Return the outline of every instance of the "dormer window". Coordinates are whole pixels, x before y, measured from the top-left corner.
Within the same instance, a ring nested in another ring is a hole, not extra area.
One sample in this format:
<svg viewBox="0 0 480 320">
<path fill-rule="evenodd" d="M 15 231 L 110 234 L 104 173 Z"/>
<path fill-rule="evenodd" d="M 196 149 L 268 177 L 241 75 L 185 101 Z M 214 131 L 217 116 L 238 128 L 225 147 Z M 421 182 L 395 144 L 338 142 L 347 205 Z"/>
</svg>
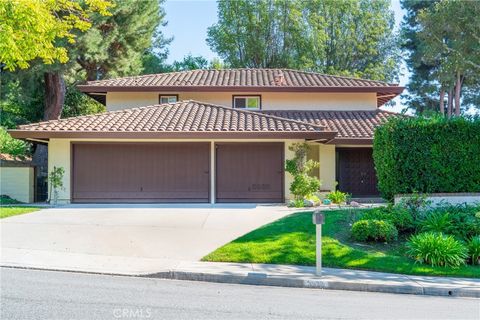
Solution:
<svg viewBox="0 0 480 320">
<path fill-rule="evenodd" d="M 260 110 L 261 108 L 261 96 L 257 95 L 250 95 L 246 96 L 233 96 L 233 108 L 252 110 Z"/>
<path fill-rule="evenodd" d="M 172 94 L 169 94 L 165 95 L 160 95 L 159 98 L 159 103 L 161 104 L 170 103 L 174 103 L 178 101 L 178 95 Z"/>
</svg>

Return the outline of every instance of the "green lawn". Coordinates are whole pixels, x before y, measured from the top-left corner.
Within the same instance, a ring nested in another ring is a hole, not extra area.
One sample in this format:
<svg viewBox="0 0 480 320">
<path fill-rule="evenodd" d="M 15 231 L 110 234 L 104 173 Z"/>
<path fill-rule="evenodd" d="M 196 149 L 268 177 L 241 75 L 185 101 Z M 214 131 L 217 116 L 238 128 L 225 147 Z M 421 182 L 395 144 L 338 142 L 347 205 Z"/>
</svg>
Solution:
<svg viewBox="0 0 480 320">
<path fill-rule="evenodd" d="M 0 219 L 1 219 L 13 216 L 32 212 L 36 211 L 40 209 L 39 207 L 32 207 L 12 206 L 6 206 L 4 207 L 0 207 Z"/>
<path fill-rule="evenodd" d="M 405 255 L 404 241 L 388 244 L 366 244 L 354 243 L 349 237 L 351 214 L 348 210 L 326 212 L 326 223 L 323 227 L 323 242 L 322 253 L 323 265 L 329 267 L 370 270 L 376 271 L 409 274 L 445 276 L 470 277 L 480 278 L 480 267 L 464 266 L 457 269 L 440 267 L 433 267 L 416 263 Z M 205 261 L 286 264 L 307 265 L 315 265 L 315 227 L 312 223 L 311 212 L 304 212 L 291 215 L 255 230 L 214 251 L 201 260 Z"/>
</svg>

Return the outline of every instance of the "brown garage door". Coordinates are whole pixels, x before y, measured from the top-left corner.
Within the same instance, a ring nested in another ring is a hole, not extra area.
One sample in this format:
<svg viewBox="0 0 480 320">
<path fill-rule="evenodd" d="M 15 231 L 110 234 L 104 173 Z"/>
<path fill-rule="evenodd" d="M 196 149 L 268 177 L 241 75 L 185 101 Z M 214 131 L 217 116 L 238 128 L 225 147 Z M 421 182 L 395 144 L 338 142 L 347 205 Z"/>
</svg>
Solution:
<svg viewBox="0 0 480 320">
<path fill-rule="evenodd" d="M 377 181 L 371 148 L 337 148 L 338 162 L 338 166 L 337 177 L 339 184 L 338 186 L 341 191 L 349 193 L 355 196 L 376 196 L 380 194 L 377 188 Z"/>
<path fill-rule="evenodd" d="M 209 202 L 209 167 L 210 160 L 209 143 L 144 143 L 90 144 L 73 144 L 73 187 L 72 196 L 74 202 Z"/>
<path fill-rule="evenodd" d="M 216 145 L 216 198 L 217 202 L 267 202 L 276 203 L 283 202 L 283 170 L 284 166 L 283 161 L 284 147 L 283 143 L 224 143 Z"/>
</svg>

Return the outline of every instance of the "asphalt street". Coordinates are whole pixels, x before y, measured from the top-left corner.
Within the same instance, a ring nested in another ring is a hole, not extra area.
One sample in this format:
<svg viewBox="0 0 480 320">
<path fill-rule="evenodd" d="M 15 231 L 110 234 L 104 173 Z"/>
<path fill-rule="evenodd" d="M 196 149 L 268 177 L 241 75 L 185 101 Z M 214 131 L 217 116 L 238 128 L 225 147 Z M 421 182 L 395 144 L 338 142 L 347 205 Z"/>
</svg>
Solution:
<svg viewBox="0 0 480 320">
<path fill-rule="evenodd" d="M 48 271 L 0 268 L 1 283 L 1 319 L 197 319 L 480 319 L 480 300 L 476 299 L 370 293 L 342 291 L 269 287 L 169 280 Z"/>
</svg>

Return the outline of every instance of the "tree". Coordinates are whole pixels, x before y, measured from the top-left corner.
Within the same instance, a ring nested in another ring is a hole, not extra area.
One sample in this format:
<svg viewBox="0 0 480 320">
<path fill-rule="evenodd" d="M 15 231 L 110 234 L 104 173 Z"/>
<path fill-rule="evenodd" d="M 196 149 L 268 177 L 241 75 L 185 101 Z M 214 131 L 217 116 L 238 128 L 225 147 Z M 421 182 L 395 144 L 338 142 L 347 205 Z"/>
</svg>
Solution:
<svg viewBox="0 0 480 320">
<path fill-rule="evenodd" d="M 130 0 L 116 1 L 110 16 L 94 15 L 92 28 L 80 36 L 72 51 L 72 57 L 86 74 L 85 78 L 89 81 L 111 77 L 118 77 L 142 74 L 143 68 L 143 59 L 146 54 L 153 53 L 163 61 L 166 57 L 166 46 L 173 40 L 165 37 L 159 28 L 165 26 L 165 12 L 161 6 L 164 0 L 146 0 L 142 1 Z"/>
<path fill-rule="evenodd" d="M 209 63 L 207 59 L 201 56 L 194 56 L 190 54 L 189 54 L 182 59 L 184 60 L 178 61 L 174 61 L 172 65 L 172 71 L 183 71 L 187 70 L 206 69 L 209 67 Z"/>
<path fill-rule="evenodd" d="M 420 113 L 430 110 L 439 111 L 443 114 L 451 115 L 452 113 L 461 114 L 460 101 L 465 109 L 480 104 L 479 83 L 478 71 L 479 45 L 478 35 L 480 31 L 479 1 L 430 1 L 402 0 L 402 6 L 407 12 L 402 25 L 402 46 L 407 52 L 406 62 L 411 74 L 410 80 L 407 86 L 408 94 L 404 97 L 409 108 Z M 458 104 L 458 108 L 453 106 Z"/>
<path fill-rule="evenodd" d="M 168 41 L 163 36 L 159 28 L 165 24 L 163 18 L 165 14 L 160 6 L 160 2 L 156 0 L 132 1 L 117 1 L 109 16 L 105 16 L 99 13 L 92 13 L 88 16 L 91 27 L 87 32 L 75 32 L 75 43 L 62 43 L 63 47 L 68 53 L 68 63 L 54 63 L 47 65 L 39 62 L 33 63 L 29 69 L 6 73 L 4 78 L 7 82 L 3 94 L 9 99 L 2 99 L 2 124 L 7 124 L 11 127 L 17 123 L 56 119 L 61 116 L 63 107 L 67 104 L 66 115 L 77 115 L 83 112 L 98 112 L 101 107 L 92 100 L 83 108 L 72 106 L 72 100 L 86 102 L 86 98 L 80 98 L 75 88 L 76 83 L 91 79 L 120 76 L 141 73 L 143 69 L 142 60 L 144 55 L 149 51 L 161 52 L 165 47 Z M 8 115 L 8 124 L 4 119 L 3 114 Z"/>
<path fill-rule="evenodd" d="M 280 67 L 294 67 L 300 63 L 298 53 L 302 48 L 296 46 L 304 37 L 300 35 L 302 31 L 302 21 L 301 2 L 296 0 L 292 1 L 286 0 L 276 1 L 270 0 L 266 1 L 246 0 L 233 1 L 221 0 L 218 4 L 218 22 L 209 28 L 207 42 L 213 51 L 217 52 L 231 67 L 271 68 Z"/>
<path fill-rule="evenodd" d="M 74 43 L 76 37 L 74 30 L 86 31 L 91 25 L 89 18 L 95 11 L 102 15 L 109 15 L 108 10 L 111 6 L 111 2 L 104 0 L 90 0 L 82 2 L 68 0 L 60 1 L 44 1 L 24 0 L 4 1 L 0 2 L 0 62 L 4 63 L 7 70 L 13 71 L 18 67 L 24 69 L 30 66 L 29 62 L 37 58 L 42 59 L 45 64 L 51 64 L 56 61 L 64 63 L 68 60 L 67 43 Z"/>
<path fill-rule="evenodd" d="M 144 69 L 143 74 L 161 73 L 168 72 L 174 72 L 191 70 L 206 69 L 220 69 L 224 68 L 224 64 L 217 58 L 212 59 L 210 62 L 204 57 L 199 55 L 198 56 L 194 56 L 191 54 L 186 55 L 182 60 L 176 60 L 171 64 L 166 63 L 165 61 L 153 54 L 150 53 L 144 56 L 143 63 Z"/>
<path fill-rule="evenodd" d="M 49 173 L 48 178 L 50 190 L 50 193 L 48 201 L 50 204 L 57 205 L 58 198 L 60 190 L 64 190 L 63 179 L 65 171 L 66 170 L 62 167 L 58 167 L 54 166 L 52 171 Z M 53 197 L 52 195 L 53 192 Z"/>
<path fill-rule="evenodd" d="M 442 0 L 434 5 L 430 10 L 422 10 L 418 16 L 421 26 L 419 37 L 423 43 L 421 50 L 424 60 L 428 63 L 435 63 L 439 67 L 433 72 L 440 86 L 439 95 L 439 109 L 443 113 L 444 97 L 446 91 L 448 95 L 447 114 L 454 114 L 458 116 L 461 112 L 461 97 L 463 84 L 478 85 L 480 81 L 478 75 L 480 71 L 480 1 L 467 2 L 452 0 Z"/>
<path fill-rule="evenodd" d="M 305 53 L 307 68 L 330 74 L 343 75 L 386 81 L 397 81 L 399 56 L 397 36 L 393 33 L 394 23 L 394 15 L 390 7 L 390 0 L 374 1 L 365 0 L 349 1 L 313 0 L 304 2 L 307 22 L 307 30 L 313 30 L 305 42 L 309 44 Z"/>
<path fill-rule="evenodd" d="M 167 23 L 164 21 L 165 13 L 160 5 L 164 0 L 147 0 L 143 1 L 126 0 L 122 1 L 116 1 L 110 15 L 95 14 L 91 16 L 92 26 L 89 30 L 78 36 L 78 40 L 69 49 L 70 63 L 65 65 L 56 65 L 45 73 L 45 105 L 44 120 L 60 118 L 65 103 L 66 85 L 64 80 L 65 76 L 70 78 L 70 83 L 81 81 L 140 74 L 143 70 L 143 57 L 150 50 L 156 50 L 160 56 L 170 40 L 165 38 L 159 28 Z M 87 108 L 83 110 L 94 110 L 99 108 Z M 71 90 L 76 90 L 72 85 Z"/>
<path fill-rule="evenodd" d="M 100 11 L 88 11 L 88 21 L 84 21 L 86 16 L 81 16 L 81 21 L 87 22 L 91 29 L 76 29 L 71 31 L 74 41 L 66 41 L 70 38 L 56 38 L 55 45 L 66 52 L 69 61 L 54 61 L 50 64 L 45 64 L 40 61 L 31 62 L 31 68 L 7 73 L 4 78 L 7 82 L 2 93 L 7 98 L 0 101 L 2 112 L 1 123 L 11 127 L 23 122 L 57 119 L 62 115 L 63 107 L 67 106 L 63 113 L 67 116 L 103 110 L 102 106 L 77 92 L 75 84 L 88 79 L 93 79 L 142 73 L 142 57 L 149 51 L 156 52 L 161 56 L 161 51 L 168 42 L 164 38 L 159 28 L 164 24 L 164 13 L 160 6 L 163 1 L 154 0 L 142 1 L 121 1 L 117 0 L 114 7 L 109 7 L 110 15 L 105 15 Z M 74 1 L 65 0 L 59 1 L 40 1 L 27 0 L 23 1 L 9 1 L 14 4 L 33 2 L 52 4 L 52 14 L 63 18 L 65 12 L 60 7 Z M 46 175 L 46 148 L 38 144 L 33 159 L 40 169 L 38 173 Z M 78 1 L 87 4 L 106 2 L 98 0 Z M 0 1 L 0 8 L 4 9 L 4 2 Z M 89 103 L 79 107 L 76 103 L 85 103 Z"/>
<path fill-rule="evenodd" d="M 18 157 L 22 158 L 29 154 L 29 146 L 24 141 L 12 138 L 6 131 L 3 127 L 0 127 L 0 153 L 8 154 L 14 157 Z"/>
<path fill-rule="evenodd" d="M 394 81 L 397 77 L 397 68 L 399 59 L 397 38 L 393 33 L 394 18 L 388 0 L 370 1 L 366 0 L 344 1 L 315 0 L 307 1 L 272 0 L 244 0 L 234 1 L 220 0 L 218 10 L 218 22 L 208 29 L 207 42 L 213 50 L 219 54 L 229 66 L 236 67 L 290 68 L 303 69 L 339 75 L 346 75 L 388 81 Z"/>
</svg>

